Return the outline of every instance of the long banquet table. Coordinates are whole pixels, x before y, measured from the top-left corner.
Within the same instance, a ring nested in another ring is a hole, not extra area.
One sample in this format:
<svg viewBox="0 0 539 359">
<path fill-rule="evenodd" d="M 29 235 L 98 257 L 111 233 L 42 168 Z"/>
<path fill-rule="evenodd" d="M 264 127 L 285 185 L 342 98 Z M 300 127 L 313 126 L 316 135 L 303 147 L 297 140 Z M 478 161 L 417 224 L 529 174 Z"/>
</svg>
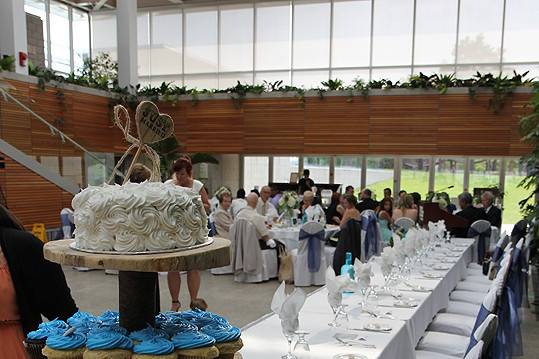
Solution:
<svg viewBox="0 0 539 359">
<path fill-rule="evenodd" d="M 449 268 L 445 270 L 435 270 L 425 267 L 413 271 L 407 282 L 415 286 L 420 285 L 432 290 L 428 292 L 418 292 L 403 283 L 397 287 L 404 297 L 417 300 L 418 306 L 411 308 L 398 308 L 393 306 L 394 298 L 380 294 L 378 298 L 378 309 L 383 312 L 390 311 L 394 319 L 377 319 L 361 311 L 359 304 L 360 298 L 357 294 L 344 294 L 342 304 L 346 304 L 350 323 L 338 328 L 333 328 L 327 325 L 333 320 L 333 315 L 327 301 L 327 288 L 323 287 L 312 293 L 307 299 L 299 317 L 300 329 L 311 333 L 306 337 L 310 347 L 310 359 L 330 359 L 337 354 L 361 354 L 370 359 L 379 358 L 410 358 L 415 359 L 414 349 L 435 315 L 448 305 L 449 295 L 459 281 L 465 278 L 467 265 L 472 261 L 472 247 L 473 239 L 454 238 L 451 243 L 459 246 L 451 251 L 445 247 L 438 247 L 423 261 L 427 263 L 441 263 L 442 259 L 453 263 L 443 263 Z M 273 314 L 269 314 L 243 328 L 242 336 L 244 344 L 241 354 L 244 359 L 270 359 L 278 358 L 287 352 L 286 340 L 282 334 L 279 317 Z M 365 339 L 367 344 L 374 344 L 377 348 L 365 348 L 357 345 L 347 346 L 338 343 L 333 337 L 335 333 L 357 334 Z M 390 333 L 355 331 L 347 328 L 362 328 L 368 322 L 387 323 L 393 328 Z M 373 285 L 380 285 L 384 282 L 378 267 L 373 280 Z M 441 274 L 442 278 L 436 279 L 428 279 L 423 276 L 424 271 Z M 458 257 L 447 257 L 447 253 L 457 253 Z"/>
</svg>

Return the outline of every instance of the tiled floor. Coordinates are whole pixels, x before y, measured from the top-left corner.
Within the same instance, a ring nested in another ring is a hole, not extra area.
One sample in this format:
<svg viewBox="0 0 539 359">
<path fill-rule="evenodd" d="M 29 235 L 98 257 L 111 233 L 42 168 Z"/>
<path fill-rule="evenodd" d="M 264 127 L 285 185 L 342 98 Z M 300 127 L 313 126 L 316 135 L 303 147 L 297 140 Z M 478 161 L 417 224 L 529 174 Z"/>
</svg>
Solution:
<svg viewBox="0 0 539 359">
<path fill-rule="evenodd" d="M 231 323 L 241 327 L 255 320 L 270 311 L 270 305 L 273 294 L 278 285 L 276 280 L 258 284 L 242 284 L 234 282 L 232 276 L 227 275 L 221 276 L 214 276 L 207 272 L 203 272 L 200 296 L 206 300 L 212 311 L 222 314 L 229 319 Z M 111 275 L 105 275 L 103 271 L 78 272 L 68 267 L 64 267 L 64 271 L 78 306 L 82 310 L 98 314 L 108 309 L 118 309 L 118 283 L 117 276 Z M 532 303 L 532 308 L 523 310 L 522 317 L 522 330 L 525 354 L 524 358 L 539 359 L 539 312 Z M 170 299 L 166 280 L 166 276 L 160 275 L 161 310 L 168 310 L 170 306 Z M 180 300 L 185 309 L 189 302 L 185 280 L 182 287 Z M 533 301 L 533 286 L 530 290 L 531 301 Z M 310 292 L 318 288 L 312 287 L 305 289 Z M 181 276 L 184 281 L 185 276 Z M 539 288 L 535 291 L 539 292 Z"/>
</svg>

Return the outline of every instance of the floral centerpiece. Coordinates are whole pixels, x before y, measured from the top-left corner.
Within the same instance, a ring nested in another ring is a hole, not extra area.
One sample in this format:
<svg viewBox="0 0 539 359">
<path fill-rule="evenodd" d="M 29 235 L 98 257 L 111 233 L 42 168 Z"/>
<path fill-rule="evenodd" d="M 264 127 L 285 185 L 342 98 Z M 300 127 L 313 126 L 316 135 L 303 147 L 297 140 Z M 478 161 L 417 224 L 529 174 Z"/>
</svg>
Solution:
<svg viewBox="0 0 539 359">
<path fill-rule="evenodd" d="M 297 209 L 299 205 L 299 199 L 297 193 L 292 191 L 285 191 L 282 195 L 278 202 L 279 212 L 281 214 L 281 218 L 287 218 L 290 222 L 294 216 L 295 209 Z"/>
</svg>

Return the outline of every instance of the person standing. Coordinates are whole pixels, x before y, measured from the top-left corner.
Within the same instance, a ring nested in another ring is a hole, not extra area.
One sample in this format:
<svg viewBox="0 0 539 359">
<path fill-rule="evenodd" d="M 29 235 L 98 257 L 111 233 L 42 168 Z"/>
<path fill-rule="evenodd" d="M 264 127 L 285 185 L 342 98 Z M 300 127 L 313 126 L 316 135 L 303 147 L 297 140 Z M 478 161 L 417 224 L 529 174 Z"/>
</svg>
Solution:
<svg viewBox="0 0 539 359">
<path fill-rule="evenodd" d="M 207 194 L 202 183 L 192 177 L 192 163 L 189 156 L 183 155 L 173 164 L 173 179 L 168 181 L 180 186 L 190 188 L 195 192 L 200 194 L 206 212 L 210 210 L 210 206 Z M 199 270 L 189 270 L 187 273 L 187 283 L 191 301 L 190 306 L 192 309 L 197 308 L 204 310 L 208 309 L 205 301 L 197 296 L 200 288 L 201 279 Z M 181 277 L 179 272 L 168 272 L 168 277 L 167 275 L 169 290 L 172 300 L 171 311 L 178 311 L 181 306 L 179 298 L 181 283 Z"/>
<path fill-rule="evenodd" d="M 310 178 L 310 172 L 308 169 L 304 169 L 303 172 L 303 177 L 299 180 L 298 185 L 298 194 L 302 196 L 305 191 L 312 191 L 312 189 L 315 185 L 314 181 Z"/>
</svg>

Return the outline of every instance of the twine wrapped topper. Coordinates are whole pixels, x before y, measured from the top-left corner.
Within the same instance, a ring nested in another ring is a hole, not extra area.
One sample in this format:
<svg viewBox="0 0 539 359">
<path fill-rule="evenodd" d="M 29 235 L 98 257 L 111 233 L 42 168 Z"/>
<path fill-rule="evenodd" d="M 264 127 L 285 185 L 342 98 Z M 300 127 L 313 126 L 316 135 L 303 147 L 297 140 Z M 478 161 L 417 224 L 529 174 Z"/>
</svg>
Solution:
<svg viewBox="0 0 539 359">
<path fill-rule="evenodd" d="M 160 113 L 157 106 L 153 102 L 147 101 L 143 101 L 137 107 L 135 115 L 135 120 L 136 130 L 138 138 L 134 136 L 130 133 L 131 121 L 128 110 L 120 104 L 114 107 L 114 122 L 122 131 L 127 142 L 131 144 L 127 150 L 118 162 L 108 183 L 112 180 L 117 169 L 121 166 L 125 159 L 135 148 L 137 149 L 130 166 L 124 178 L 124 185 L 129 179 L 134 165 L 138 160 L 139 156 L 144 152 L 152 164 L 152 175 L 149 181 L 158 181 L 161 179 L 160 166 L 160 158 L 158 154 L 149 144 L 157 143 L 173 135 L 174 131 L 173 120 L 169 115 Z M 125 124 L 121 121 L 122 113 L 125 118 Z"/>
</svg>

